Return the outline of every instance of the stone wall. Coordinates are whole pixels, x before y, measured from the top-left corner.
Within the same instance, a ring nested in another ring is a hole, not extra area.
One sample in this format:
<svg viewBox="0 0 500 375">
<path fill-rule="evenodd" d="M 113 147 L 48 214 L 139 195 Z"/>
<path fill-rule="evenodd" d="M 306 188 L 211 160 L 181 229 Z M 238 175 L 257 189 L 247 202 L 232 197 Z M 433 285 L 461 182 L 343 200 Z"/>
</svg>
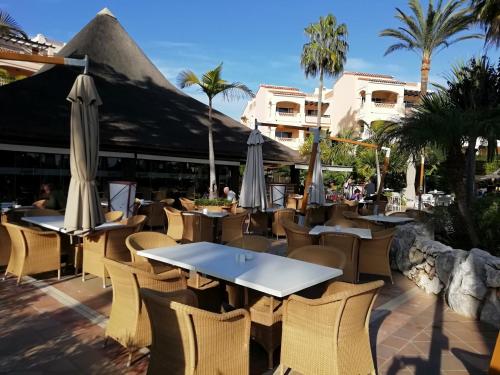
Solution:
<svg viewBox="0 0 500 375">
<path fill-rule="evenodd" d="M 500 328 L 500 258 L 492 256 L 486 251 L 474 248 L 469 251 L 455 249 L 433 240 L 434 236 L 432 229 L 429 225 L 420 223 L 413 223 L 397 227 L 390 254 L 391 268 L 400 271 L 428 293 L 438 294 L 442 292 L 450 308 L 461 314 L 488 322 Z"/>
</svg>

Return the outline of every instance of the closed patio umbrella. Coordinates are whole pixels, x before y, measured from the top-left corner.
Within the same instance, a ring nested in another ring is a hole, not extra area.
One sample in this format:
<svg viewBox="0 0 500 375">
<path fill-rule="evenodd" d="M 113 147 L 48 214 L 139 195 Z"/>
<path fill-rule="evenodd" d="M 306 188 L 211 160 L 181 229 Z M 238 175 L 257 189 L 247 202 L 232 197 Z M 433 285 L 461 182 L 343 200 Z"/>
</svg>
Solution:
<svg viewBox="0 0 500 375">
<path fill-rule="evenodd" d="M 254 129 L 250 134 L 247 143 L 248 147 L 246 164 L 242 182 L 242 186 L 239 199 L 240 206 L 247 208 L 257 208 L 263 211 L 267 208 L 266 188 L 262 152 L 262 145 L 264 142 L 262 135 L 258 129 Z"/>
<path fill-rule="evenodd" d="M 99 133 L 98 106 L 102 104 L 91 76 L 83 74 L 78 76 L 67 98 L 71 103 L 70 167 L 71 173 L 71 178 L 64 221 L 64 227 L 69 232 L 85 232 L 93 229 L 105 221 L 101 208 L 97 189 L 95 183 L 98 165 Z"/>
<path fill-rule="evenodd" d="M 317 153 L 312 176 L 312 181 L 310 187 L 309 198 L 309 202 L 312 204 L 325 205 L 325 195 L 322 170 L 320 149 L 318 146 Z"/>
</svg>

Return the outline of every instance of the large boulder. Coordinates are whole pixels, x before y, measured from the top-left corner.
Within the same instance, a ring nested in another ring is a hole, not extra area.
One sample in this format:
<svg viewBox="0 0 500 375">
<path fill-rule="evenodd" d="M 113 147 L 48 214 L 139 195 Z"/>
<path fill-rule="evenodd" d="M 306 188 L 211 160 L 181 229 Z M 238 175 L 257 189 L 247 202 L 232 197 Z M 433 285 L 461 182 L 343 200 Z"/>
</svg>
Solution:
<svg viewBox="0 0 500 375">
<path fill-rule="evenodd" d="M 486 278 L 486 285 L 491 288 L 500 288 L 500 269 L 495 268 L 489 265 L 490 264 L 485 264 Z"/>
<path fill-rule="evenodd" d="M 422 240 L 434 239 L 433 231 L 430 224 L 424 223 L 414 222 L 403 225 L 397 226 L 395 235 L 391 246 L 390 257 L 391 268 L 402 272 L 410 270 L 415 265 L 422 261 L 421 256 L 413 251 L 412 249 L 417 239 Z"/>
<path fill-rule="evenodd" d="M 491 324 L 500 329 L 500 293 L 499 289 L 490 289 L 483 305 L 480 316 L 480 320 Z"/>
</svg>

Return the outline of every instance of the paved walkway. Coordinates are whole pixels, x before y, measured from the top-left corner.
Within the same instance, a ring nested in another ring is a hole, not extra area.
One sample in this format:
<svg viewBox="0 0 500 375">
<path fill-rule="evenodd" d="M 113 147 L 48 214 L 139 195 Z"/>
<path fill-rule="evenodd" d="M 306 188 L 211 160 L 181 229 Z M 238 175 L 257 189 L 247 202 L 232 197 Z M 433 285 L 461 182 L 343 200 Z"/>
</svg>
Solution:
<svg viewBox="0 0 500 375">
<path fill-rule="evenodd" d="M 112 294 L 111 288 L 102 289 L 100 279 L 94 278 L 83 283 L 79 277 L 66 276 L 59 282 L 50 274 L 36 279 L 26 279 L 24 285 L 15 286 L 15 278 L 0 282 L 0 373 L 46 374 L 55 373 L 88 374 L 145 374 L 147 367 L 147 356 L 137 361 L 130 369 L 126 369 L 126 352 L 116 343 L 103 348 L 103 337 L 106 318 L 110 310 Z M 425 294 L 402 275 L 395 274 L 395 285 L 387 284 L 381 291 L 372 314 L 371 331 L 373 351 L 380 374 L 485 374 L 497 333 L 494 328 L 458 315 L 449 310 L 440 297 Z M 266 372 L 266 358 L 262 348 L 252 343 L 251 352 L 251 374 L 261 374 Z M 276 352 L 276 363 L 280 357 Z"/>
</svg>

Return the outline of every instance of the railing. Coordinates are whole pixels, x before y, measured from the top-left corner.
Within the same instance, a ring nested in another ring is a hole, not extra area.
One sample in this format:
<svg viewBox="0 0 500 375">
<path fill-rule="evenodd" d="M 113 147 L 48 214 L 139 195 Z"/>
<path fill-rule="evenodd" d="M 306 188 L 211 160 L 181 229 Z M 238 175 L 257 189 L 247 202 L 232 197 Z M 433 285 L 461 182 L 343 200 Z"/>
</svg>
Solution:
<svg viewBox="0 0 500 375">
<path fill-rule="evenodd" d="M 317 116 L 308 116 L 306 115 L 305 119 L 306 123 L 317 123 Z M 324 124 L 330 124 L 330 116 L 328 115 L 323 115 L 321 118 L 321 123 Z"/>
<path fill-rule="evenodd" d="M 375 107 L 382 108 L 394 108 L 396 104 L 397 103 L 380 103 L 374 102 Z"/>
<path fill-rule="evenodd" d="M 276 111 L 276 115 L 277 114 L 280 116 L 284 116 L 293 117 L 297 115 L 297 113 L 293 112 L 282 112 Z"/>
<path fill-rule="evenodd" d="M 276 136 L 275 140 L 293 149 L 298 149 L 298 148 L 300 145 L 301 139 L 299 138 L 278 137 L 277 137 Z"/>
</svg>

